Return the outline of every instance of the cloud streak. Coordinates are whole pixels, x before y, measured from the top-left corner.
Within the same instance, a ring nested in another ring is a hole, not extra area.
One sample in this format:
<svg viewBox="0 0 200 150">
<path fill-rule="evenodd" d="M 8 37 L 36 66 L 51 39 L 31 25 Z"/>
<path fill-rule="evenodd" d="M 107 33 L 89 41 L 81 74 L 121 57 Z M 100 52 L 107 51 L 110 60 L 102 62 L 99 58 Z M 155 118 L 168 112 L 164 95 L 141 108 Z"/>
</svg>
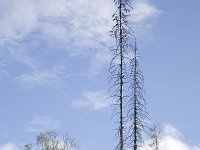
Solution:
<svg viewBox="0 0 200 150">
<path fill-rule="evenodd" d="M 109 105 L 108 101 L 105 100 L 108 98 L 104 92 L 100 91 L 96 91 L 94 92 L 87 92 L 83 93 L 83 97 L 79 100 L 73 101 L 72 106 L 79 108 L 88 109 L 88 110 L 92 110 L 96 111 L 105 109 L 105 108 L 109 107 Z"/>
<path fill-rule="evenodd" d="M 135 4 L 133 6 L 132 16 L 133 20 L 136 24 L 140 24 L 144 22 L 151 20 L 149 19 L 154 19 L 158 17 L 161 13 L 162 11 L 158 9 L 153 5 L 151 4 L 146 0 L 136 0 Z"/>
<path fill-rule="evenodd" d="M 136 0 L 135 3 L 135 5 L 133 5 L 132 18 L 134 18 L 130 20 L 134 27 L 134 31 L 137 37 L 144 40 L 149 40 L 147 39 L 150 38 L 152 38 L 152 36 L 151 30 L 157 20 L 158 17 L 162 14 L 162 10 L 161 10 L 157 8 L 147 0 Z M 147 35 L 149 38 L 146 38 Z M 148 36 L 149 35 L 151 35 L 151 36 Z"/>
<path fill-rule="evenodd" d="M 12 143 L 8 143 L 6 144 L 5 144 L 1 146 L 0 145 L 0 150 L 19 150 L 19 147 L 16 145 Z"/>
<path fill-rule="evenodd" d="M 21 72 L 16 74 L 14 78 L 19 80 L 21 83 L 44 85 L 49 86 L 48 81 L 50 82 L 53 79 L 52 85 L 56 84 L 62 80 L 63 76 L 55 72 L 51 69 L 49 70 L 45 67 L 47 63 L 45 58 L 50 57 L 49 54 L 52 53 L 55 55 L 51 55 L 51 60 L 57 62 L 48 68 L 51 68 L 60 63 L 60 59 L 53 57 L 59 54 L 64 54 L 62 55 L 67 61 L 68 57 L 74 57 L 77 59 L 81 56 L 87 57 L 88 61 L 90 62 L 90 66 L 89 70 L 84 70 L 94 75 L 98 74 L 103 66 L 108 63 L 109 54 L 107 52 L 110 46 L 111 39 L 110 38 L 109 32 L 113 24 L 111 17 L 115 9 L 115 7 L 112 0 L 78 0 L 74 1 L 66 0 L 17 0 L 19 1 L 11 0 L 1 0 L 0 5 L 0 14 L 1 19 L 0 24 L 0 46 L 1 52 L 0 57 L 8 62 L 3 69 L 11 73 L 12 65 L 15 64 L 15 68 L 21 68 L 26 69 Z M 141 27 L 145 23 L 150 24 L 159 14 L 159 10 L 147 1 L 143 0 L 144 1 L 136 1 L 134 4 L 133 18 L 135 18 L 134 23 Z M 146 30 L 144 27 L 142 31 Z M 63 71 L 66 71 L 66 67 Z"/>
<path fill-rule="evenodd" d="M 27 132 L 41 132 L 55 130 L 59 129 L 61 124 L 59 121 L 54 119 L 50 117 L 42 116 L 38 116 L 34 117 L 31 121 L 28 122 L 28 127 L 26 129 Z"/>
</svg>

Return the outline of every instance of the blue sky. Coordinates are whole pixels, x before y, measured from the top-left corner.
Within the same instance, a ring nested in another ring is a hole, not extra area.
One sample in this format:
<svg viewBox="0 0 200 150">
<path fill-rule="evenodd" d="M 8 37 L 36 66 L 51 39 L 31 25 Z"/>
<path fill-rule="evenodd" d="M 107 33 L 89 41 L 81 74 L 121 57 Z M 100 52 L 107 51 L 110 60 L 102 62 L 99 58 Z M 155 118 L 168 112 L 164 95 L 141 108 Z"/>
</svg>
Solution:
<svg viewBox="0 0 200 150">
<path fill-rule="evenodd" d="M 0 0 L 0 113 L 0 150 L 15 150 L 22 149 L 25 143 L 33 142 L 37 133 L 46 130 L 55 130 L 60 133 L 68 132 L 77 142 L 81 150 L 103 150 L 114 149 L 115 145 L 113 126 L 113 121 L 111 117 L 112 111 L 108 102 L 102 101 L 109 96 L 107 79 L 108 75 L 108 68 L 111 55 L 109 48 L 113 43 L 108 33 L 112 26 L 111 16 L 115 9 L 112 0 L 78 0 L 74 1 L 64 0 Z M 163 137 L 162 150 L 198 150 L 200 137 L 199 130 L 200 122 L 197 117 L 200 113 L 199 106 L 200 73 L 199 66 L 200 62 L 199 55 L 198 28 L 200 24 L 199 16 L 200 12 L 199 8 L 200 2 L 196 0 L 185 1 L 177 0 L 160 1 L 156 0 L 136 0 L 134 4 L 134 11 L 130 20 L 133 24 L 138 41 L 138 46 L 142 57 L 141 66 L 145 79 L 145 96 L 148 104 L 147 108 L 153 122 L 160 124 L 163 129 Z"/>
</svg>

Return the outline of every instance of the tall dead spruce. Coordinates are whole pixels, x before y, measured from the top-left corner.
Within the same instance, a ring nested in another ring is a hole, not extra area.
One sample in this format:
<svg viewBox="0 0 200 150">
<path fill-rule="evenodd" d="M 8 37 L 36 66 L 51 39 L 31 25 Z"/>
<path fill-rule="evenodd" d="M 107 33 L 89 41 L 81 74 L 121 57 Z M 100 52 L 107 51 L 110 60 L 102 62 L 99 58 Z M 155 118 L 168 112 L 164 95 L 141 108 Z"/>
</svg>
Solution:
<svg viewBox="0 0 200 150">
<path fill-rule="evenodd" d="M 145 105 L 145 100 L 143 97 L 143 87 L 142 89 L 143 81 L 143 77 L 141 72 L 139 69 L 139 60 L 138 62 L 139 54 L 137 51 L 136 44 L 134 46 L 134 42 L 133 30 L 129 26 L 128 21 L 128 17 L 130 17 L 130 9 L 132 9 L 131 4 L 129 0 L 113 0 L 117 8 L 116 12 L 112 16 L 115 23 L 111 31 L 111 35 L 115 40 L 115 46 L 112 47 L 111 50 L 113 53 L 113 57 L 111 61 L 109 70 L 110 72 L 110 77 L 109 77 L 111 84 L 112 96 L 115 101 L 113 105 L 114 107 L 114 115 L 117 120 L 116 122 L 118 127 L 117 126 L 116 138 L 119 140 L 115 150 L 124 150 L 129 147 L 132 147 L 132 149 L 137 150 L 141 146 L 142 140 L 142 133 L 145 129 L 146 125 L 145 121 L 144 121 L 147 116 Z M 126 125 L 130 122 L 130 126 Z M 129 128 L 125 130 L 125 126 Z M 134 55 L 134 57 L 132 58 L 129 57 Z"/>
<path fill-rule="evenodd" d="M 119 140 L 118 144 L 116 147 L 117 150 L 124 150 L 125 148 L 125 136 L 124 132 L 125 124 L 124 119 L 125 121 L 125 113 L 124 108 L 126 96 L 125 92 L 126 88 L 128 72 L 127 74 L 127 57 L 129 46 L 130 48 L 129 42 L 131 34 L 131 30 L 128 25 L 127 19 L 129 15 L 129 12 L 130 4 L 129 0 L 114 0 L 116 7 L 117 5 L 117 9 L 116 11 L 113 15 L 113 20 L 115 24 L 112 29 L 111 34 L 114 38 L 116 42 L 115 45 L 111 49 L 114 55 L 111 61 L 109 70 L 111 74 L 109 78 L 112 84 L 111 90 L 112 88 L 113 90 L 112 96 L 115 100 L 114 107 L 115 108 L 114 112 L 114 116 L 118 119 L 117 122 L 120 125 L 118 126 L 116 136 Z"/>
<path fill-rule="evenodd" d="M 149 128 L 147 122 L 146 122 L 149 118 L 149 116 L 147 112 L 146 111 L 146 102 L 144 98 L 143 82 L 144 80 L 143 75 L 139 67 L 140 54 L 138 51 L 136 43 L 136 39 L 135 38 L 134 54 L 133 58 L 130 61 L 130 72 L 131 70 L 130 77 L 130 92 L 128 104 L 128 110 L 127 117 L 129 124 L 130 124 L 128 133 L 127 134 L 128 143 L 130 147 L 134 150 L 138 150 L 141 146 L 142 148 L 143 140 L 143 133 L 148 133 Z"/>
</svg>

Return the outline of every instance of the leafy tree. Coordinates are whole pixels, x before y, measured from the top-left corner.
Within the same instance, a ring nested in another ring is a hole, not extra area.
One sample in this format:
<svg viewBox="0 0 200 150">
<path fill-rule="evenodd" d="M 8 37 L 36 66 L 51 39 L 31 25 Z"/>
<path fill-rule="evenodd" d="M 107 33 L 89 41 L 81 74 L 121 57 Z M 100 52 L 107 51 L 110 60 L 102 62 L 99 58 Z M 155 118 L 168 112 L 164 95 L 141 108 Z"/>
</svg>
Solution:
<svg viewBox="0 0 200 150">
<path fill-rule="evenodd" d="M 47 132 L 38 134 L 36 138 L 36 144 L 26 144 L 25 146 L 25 150 L 76 150 L 78 149 L 76 143 L 75 144 L 74 140 L 70 139 L 67 135 L 62 138 L 58 137 L 56 133 L 54 132 L 49 131 Z"/>
</svg>

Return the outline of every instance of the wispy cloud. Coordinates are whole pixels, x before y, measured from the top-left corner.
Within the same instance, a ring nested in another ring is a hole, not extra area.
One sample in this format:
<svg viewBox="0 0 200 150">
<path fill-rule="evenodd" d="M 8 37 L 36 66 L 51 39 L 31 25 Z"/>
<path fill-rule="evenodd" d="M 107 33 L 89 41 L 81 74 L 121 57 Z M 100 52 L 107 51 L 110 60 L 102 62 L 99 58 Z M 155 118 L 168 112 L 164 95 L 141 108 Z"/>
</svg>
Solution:
<svg viewBox="0 0 200 150">
<path fill-rule="evenodd" d="M 64 72 L 67 73 L 67 72 L 63 66 L 62 65 L 58 65 L 53 68 L 44 70 L 45 69 L 38 70 L 38 69 L 31 71 L 33 72 L 22 74 L 15 78 L 18 83 L 23 85 L 23 87 L 27 87 L 28 88 L 38 86 L 45 86 L 54 87 L 59 87 L 65 77 L 66 78 L 71 76 L 73 75 L 69 73 L 66 75 L 65 76 Z"/>
<path fill-rule="evenodd" d="M 90 69 L 89 67 L 88 74 L 89 76 L 93 76 L 99 73 L 103 66 L 107 65 L 107 63 L 108 65 L 111 59 L 112 58 L 111 53 L 107 52 L 109 51 L 103 51 L 103 50 L 101 52 L 97 52 L 94 56 L 94 57 L 91 58 Z M 107 66 L 106 70 L 108 68 Z"/>
<path fill-rule="evenodd" d="M 162 10 L 159 9 L 148 1 L 149 0 L 136 0 L 134 5 L 133 6 L 132 16 L 133 16 L 130 21 L 131 21 L 134 27 L 134 31 L 136 35 L 143 39 L 148 40 L 144 37 L 151 33 L 151 29 L 159 16 L 162 14 Z M 148 38 L 152 38 L 150 37 L 148 36 Z"/>
<path fill-rule="evenodd" d="M 0 145 L 0 150 L 19 150 L 19 148 L 16 144 L 10 143 L 6 143 L 8 144 Z"/>
<path fill-rule="evenodd" d="M 2 44 L 10 40 L 19 40 L 23 38 L 32 31 L 37 20 L 37 17 L 33 3 L 33 1 L 19 0 L 20 1 L 8 0 L 2 0 L 0 3 L 1 22 L 0 23 L 1 25 L 0 29 L 1 37 L 0 35 L 1 43 Z"/>
<path fill-rule="evenodd" d="M 6 75 L 7 73 L 7 66 L 5 62 L 4 61 L 0 61 L 0 80 L 1 78 L 1 77 Z"/>
<path fill-rule="evenodd" d="M 60 64 L 59 59 L 53 57 L 59 54 L 65 53 L 62 57 L 66 57 L 79 56 L 86 56 L 91 64 L 88 71 L 94 75 L 98 74 L 103 66 L 107 63 L 110 55 L 104 51 L 110 48 L 110 37 L 109 32 L 113 23 L 111 17 L 116 8 L 112 0 L 78 0 L 74 1 L 66 0 L 39 0 L 41 1 L 33 0 L 17 0 L 19 1 L 11 0 L 0 0 L 0 12 L 1 16 L 0 27 L 0 38 L 1 58 L 7 61 L 12 61 L 12 66 L 9 62 L 5 65 L 4 70 L 13 70 L 12 67 L 14 63 L 16 68 L 27 68 L 22 72 L 18 72 L 15 77 L 24 83 L 43 85 L 47 83 L 47 79 L 53 79 L 54 84 L 58 84 L 63 76 L 41 66 L 45 66 L 47 64 L 46 59 L 40 59 L 42 58 L 51 57 L 56 62 L 53 66 Z M 136 26 L 143 26 L 143 31 L 145 31 L 144 22 L 149 25 L 159 14 L 160 11 L 146 0 L 134 2 L 134 9 L 133 16 Z M 47 55 L 51 53 L 56 53 L 53 55 Z"/>
<path fill-rule="evenodd" d="M 35 71 L 37 72 L 33 72 L 29 74 L 23 74 L 21 75 L 16 78 L 20 83 L 27 87 L 40 86 L 45 86 L 58 87 L 59 83 L 60 85 L 61 80 L 60 76 L 57 74 L 53 72 L 45 71 Z"/>
<path fill-rule="evenodd" d="M 61 123 L 57 120 L 54 119 L 50 117 L 42 116 L 43 117 L 39 116 L 34 117 L 31 121 L 28 122 L 28 127 L 26 129 L 27 132 L 42 132 L 50 130 L 56 130 L 60 128 Z"/>
<path fill-rule="evenodd" d="M 143 22 L 149 21 L 149 19 L 154 19 L 159 16 L 162 11 L 157 8 L 153 5 L 147 0 L 136 0 L 135 4 L 133 5 L 133 9 L 132 13 L 133 17 L 132 17 L 134 22 L 138 24 L 142 23 Z"/>
<path fill-rule="evenodd" d="M 105 100 L 109 97 L 104 93 L 106 92 L 100 91 L 96 91 L 94 92 L 87 92 L 83 93 L 82 99 L 81 97 L 79 100 L 73 101 L 72 105 L 74 106 L 74 107 L 87 109 L 96 111 L 98 110 L 102 110 L 108 107 L 109 107 L 109 105 L 108 101 Z"/>
<path fill-rule="evenodd" d="M 67 43 L 67 46 L 71 42 L 77 46 L 82 47 L 94 47 L 98 46 L 102 43 L 106 44 L 108 39 L 109 33 L 112 23 L 111 17 L 115 9 L 113 1 L 103 0 L 93 0 L 95 1 L 85 0 L 84 2 L 81 0 L 74 1 L 64 0 L 60 0 L 56 1 L 52 0 L 43 0 L 39 1 L 31 0 L 18 0 L 17 2 L 14 0 L 1 0 L 1 14 L 2 18 L 0 31 L 1 33 L 1 39 L 5 39 L 5 41 L 12 39 L 19 40 L 31 36 L 35 32 L 41 36 L 48 38 L 53 38 L 59 40 L 63 43 Z M 148 0 L 136 0 L 133 4 L 133 19 L 136 24 L 139 24 L 150 19 L 155 19 L 159 15 L 161 11 L 152 4 L 150 4 Z"/>
<path fill-rule="evenodd" d="M 55 43 L 65 46 L 71 45 L 76 47 L 76 49 L 68 49 L 70 53 L 77 53 L 80 51 L 86 50 L 86 48 L 92 48 L 99 47 L 102 41 L 105 44 L 108 38 L 110 28 L 109 24 L 111 15 L 113 8 L 113 1 L 99 0 L 93 1 L 87 0 L 83 2 L 82 0 L 73 1 L 65 0 L 60 0 L 56 1 L 52 0 L 47 1 L 47 0 L 36 1 L 32 0 L 29 1 L 23 0 L 16 1 L 12 0 L 3 0 L 1 6 L 3 10 L 6 9 L 2 13 L 3 18 L 1 22 L 1 38 L 5 42 L 11 40 L 23 40 L 34 34 L 36 34 L 46 39 L 46 41 L 52 42 L 51 39 L 53 39 Z"/>
</svg>

